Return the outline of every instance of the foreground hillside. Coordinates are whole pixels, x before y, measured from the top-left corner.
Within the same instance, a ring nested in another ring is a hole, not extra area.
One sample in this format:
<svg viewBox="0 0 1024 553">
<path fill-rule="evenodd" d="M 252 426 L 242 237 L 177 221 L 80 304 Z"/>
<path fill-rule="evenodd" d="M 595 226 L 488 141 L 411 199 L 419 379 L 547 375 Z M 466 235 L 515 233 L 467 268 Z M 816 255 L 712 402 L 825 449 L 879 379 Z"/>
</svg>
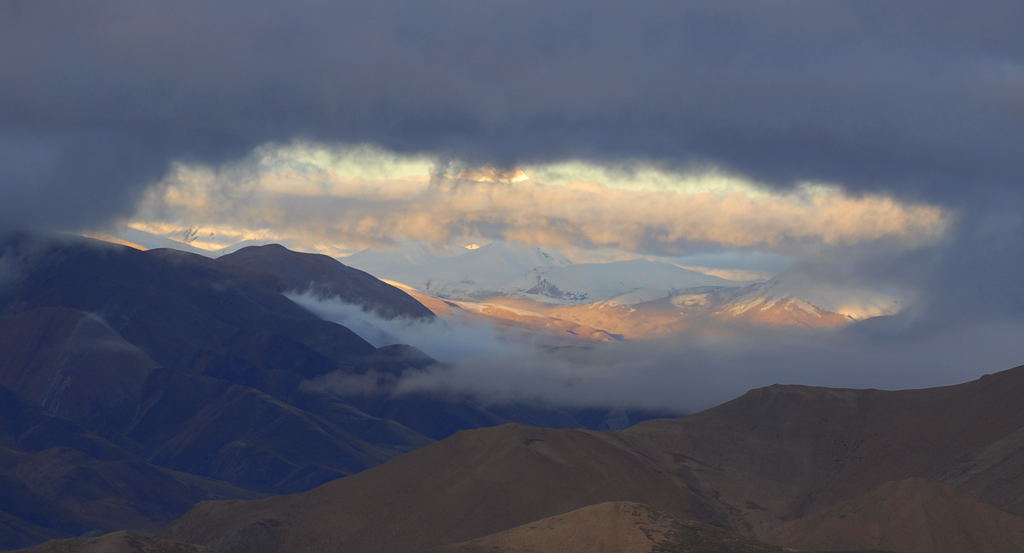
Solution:
<svg viewBox="0 0 1024 553">
<path fill-rule="evenodd" d="M 956 386 L 895 392 L 780 386 L 762 388 L 708 411 L 679 419 L 651 421 L 620 432 L 545 429 L 513 425 L 464 432 L 370 470 L 300 494 L 256 500 L 203 503 L 164 532 L 167 538 L 204 545 L 222 553 L 297 551 L 327 549 L 372 553 L 408 552 L 477 539 L 549 517 L 609 501 L 639 502 L 679 519 L 704 522 L 756 538 L 820 550 L 885 550 L 912 553 L 932 551 L 928 544 L 948 539 L 961 553 L 1024 550 L 1019 498 L 1024 490 L 1024 474 L 1014 462 L 1020 455 L 1019 441 L 1012 441 L 1024 424 L 1024 367 Z M 998 461 L 989 454 L 994 445 L 1011 441 Z M 850 509 L 876 517 L 877 522 L 843 514 Z M 988 474 L 1008 475 L 995 483 Z"/>
<path fill-rule="evenodd" d="M 630 553 L 708 551 L 719 553 L 784 553 L 782 548 L 753 540 L 714 526 L 690 521 L 681 521 L 672 516 L 655 510 L 646 505 L 628 502 L 609 502 L 590 506 L 483 537 L 434 549 L 430 553 L 588 553 L 596 551 L 613 551 L 617 553 Z"/>
</svg>

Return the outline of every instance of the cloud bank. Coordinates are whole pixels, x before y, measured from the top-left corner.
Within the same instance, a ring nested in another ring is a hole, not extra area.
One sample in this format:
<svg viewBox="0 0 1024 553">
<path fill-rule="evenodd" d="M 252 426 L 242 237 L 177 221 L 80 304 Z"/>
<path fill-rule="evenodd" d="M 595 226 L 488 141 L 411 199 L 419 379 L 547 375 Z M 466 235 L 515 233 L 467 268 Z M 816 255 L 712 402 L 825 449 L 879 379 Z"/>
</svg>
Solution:
<svg viewBox="0 0 1024 553">
<path fill-rule="evenodd" d="M 1020 199 L 1016 182 L 1024 171 L 1019 145 L 1024 142 L 1024 43 L 1017 23 L 1024 18 L 1024 5 L 1010 0 L 981 2 L 855 0 L 831 2 L 784 1 L 761 5 L 715 0 L 617 2 L 581 0 L 550 3 L 495 0 L 386 1 L 258 0 L 242 5 L 229 0 L 185 0 L 169 3 L 123 0 L 9 0 L 0 7 L 0 130 L 0 220 L 7 224 L 76 228 L 129 213 L 136 197 L 178 161 L 216 165 L 243 156 L 260 145 L 299 138 L 322 143 L 371 143 L 396 152 L 505 167 L 552 160 L 581 159 L 614 164 L 640 159 L 675 168 L 718 166 L 764 184 L 785 186 L 804 181 L 836 182 L 856 192 L 882 192 L 946 205 L 992 201 L 999 194 Z"/>
</svg>

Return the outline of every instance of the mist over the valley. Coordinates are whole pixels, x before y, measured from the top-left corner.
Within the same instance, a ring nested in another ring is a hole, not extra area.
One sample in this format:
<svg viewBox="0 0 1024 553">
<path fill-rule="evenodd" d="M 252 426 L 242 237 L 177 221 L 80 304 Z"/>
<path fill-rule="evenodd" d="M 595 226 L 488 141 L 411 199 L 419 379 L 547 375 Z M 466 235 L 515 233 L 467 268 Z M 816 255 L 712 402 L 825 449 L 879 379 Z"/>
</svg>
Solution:
<svg viewBox="0 0 1024 553">
<path fill-rule="evenodd" d="M 554 346 L 539 343 L 528 334 L 502 333 L 483 321 L 438 318 L 432 321 L 388 320 L 338 300 L 306 293 L 288 295 L 291 299 L 325 319 L 348 326 L 377 346 L 399 343 L 414 345 L 440 362 L 424 369 L 407 371 L 400 376 L 329 374 L 306 383 L 307 389 L 343 394 L 364 393 L 468 395 L 489 403 L 533 402 L 561 406 L 658 409 L 682 414 L 704 409 L 741 395 L 749 389 L 776 384 L 795 384 L 847 388 L 904 389 L 955 384 L 1018 365 L 1024 353 L 1019 337 L 1024 334 L 1024 323 L 1011 319 L 990 321 L 968 320 L 922 330 L 902 316 L 875 318 L 832 329 L 783 328 L 709 322 L 698 329 L 653 340 Z"/>
</svg>

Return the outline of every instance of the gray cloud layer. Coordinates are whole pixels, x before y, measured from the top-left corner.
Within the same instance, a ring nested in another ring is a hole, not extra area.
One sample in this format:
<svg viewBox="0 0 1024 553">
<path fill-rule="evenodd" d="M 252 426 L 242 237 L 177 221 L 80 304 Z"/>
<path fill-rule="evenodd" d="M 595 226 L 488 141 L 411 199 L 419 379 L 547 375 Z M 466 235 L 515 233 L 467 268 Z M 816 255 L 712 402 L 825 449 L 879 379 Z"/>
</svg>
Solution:
<svg viewBox="0 0 1024 553">
<path fill-rule="evenodd" d="M 854 190 L 887 190 L 949 204 L 963 202 L 963 187 L 972 186 L 972 196 L 992 201 L 991 191 L 1011 192 L 1024 168 L 1024 40 L 1019 30 L 1024 4 L 1011 0 L 986 2 L 790 1 L 759 3 L 725 1 L 549 2 L 444 0 L 440 1 L 206 0 L 159 2 L 128 0 L 9 0 L 0 5 L 0 157 L 1 221 L 70 228 L 126 212 L 140 188 L 158 178 L 172 160 L 216 162 L 240 156 L 261 143 L 294 139 L 376 143 L 392 149 L 495 164 L 573 157 L 612 161 L 640 157 L 675 166 L 715 163 L 771 184 L 806 178 L 838 181 Z"/>
<path fill-rule="evenodd" d="M 0 226 L 79 228 L 129 214 L 142 191 L 163 176 L 174 161 L 211 164 L 234 160 L 271 141 L 371 142 L 398 152 L 416 152 L 468 164 L 500 165 L 574 158 L 610 163 L 641 159 L 678 169 L 713 164 L 774 186 L 806 179 L 837 182 L 854 193 L 879 191 L 960 210 L 961 218 L 952 242 L 909 253 L 879 249 L 818 259 L 824 272 L 847 268 L 857 278 L 912 282 L 926 300 L 849 347 L 810 347 L 801 368 L 880 345 L 896 336 L 920 349 L 950 352 L 951 336 L 975 337 L 961 346 L 993 360 L 1016 344 L 1017 327 L 987 335 L 972 321 L 959 332 L 941 328 L 922 338 L 921 329 L 971 319 L 1017 319 L 1024 309 L 1021 175 L 1024 170 L 1024 5 L 1020 0 L 896 2 L 881 0 L 743 2 L 728 0 L 679 1 L 367 0 L 183 0 L 169 3 L 152 0 L 5 0 L 0 12 Z M 790 361 L 787 349 L 762 358 L 782 368 Z M 903 364 L 937 360 L 905 354 Z"/>
</svg>

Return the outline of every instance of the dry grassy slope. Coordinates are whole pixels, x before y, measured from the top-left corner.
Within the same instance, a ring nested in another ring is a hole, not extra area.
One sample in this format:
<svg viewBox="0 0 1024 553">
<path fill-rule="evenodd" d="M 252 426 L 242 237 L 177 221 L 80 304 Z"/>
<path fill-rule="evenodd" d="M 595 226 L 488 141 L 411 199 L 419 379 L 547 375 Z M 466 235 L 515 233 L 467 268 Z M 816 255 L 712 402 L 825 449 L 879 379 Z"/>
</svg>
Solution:
<svg viewBox="0 0 1024 553">
<path fill-rule="evenodd" d="M 224 553 L 313 550 L 319 547 L 344 547 L 347 552 L 397 553 L 471 539 L 596 503 L 611 501 L 637 501 L 678 517 L 719 524 L 749 535 L 762 535 L 778 525 L 872 490 L 885 482 L 916 476 L 935 478 L 1024 426 L 1024 367 L 958 386 L 896 392 L 842 390 L 778 385 L 755 390 L 734 401 L 690 417 L 644 423 L 619 433 L 550 430 L 513 425 L 466 432 L 352 477 L 337 480 L 306 493 L 249 502 L 205 502 L 174 524 L 166 537 L 213 546 Z"/>
<path fill-rule="evenodd" d="M 781 523 L 873 489 L 887 481 L 917 476 L 938 479 L 965 459 L 1016 432 L 1024 423 L 1024 368 L 1017 368 L 957 386 L 908 391 L 847 390 L 791 386 L 775 386 L 759 389 L 713 409 L 689 417 L 643 423 L 624 432 L 635 446 L 670 471 L 688 473 L 710 494 L 725 504 L 733 527 L 756 535 Z M 1024 491 L 1024 480 L 1017 466 L 1017 477 L 1002 484 Z M 1017 495 L 995 504 L 1008 509 Z"/>
<path fill-rule="evenodd" d="M 1000 510 L 948 485 L 913 478 L 888 483 L 873 491 L 854 499 L 842 502 L 802 519 L 788 523 L 770 533 L 766 540 L 803 549 L 840 550 L 875 548 L 910 553 L 962 553 L 968 551 L 982 551 L 986 553 L 1018 553 L 1024 549 L 1024 518 Z"/>
<path fill-rule="evenodd" d="M 516 552 L 547 553 L 590 553 L 594 551 L 614 551 L 618 553 L 649 553 L 655 544 L 666 541 L 677 519 L 658 512 L 645 505 L 631 502 L 606 502 L 550 517 L 487 536 L 430 550 L 430 553 L 511 553 Z"/>
<path fill-rule="evenodd" d="M 1024 426 L 1016 431 L 965 458 L 949 471 L 942 475 L 941 480 L 954 485 L 979 497 L 986 502 L 994 504 L 1019 515 L 1024 515 L 1024 479 L 1021 474 L 1024 469 Z"/>
<path fill-rule="evenodd" d="M 620 553 L 665 553 L 699 551 L 703 553 L 783 553 L 782 548 L 752 540 L 713 526 L 691 521 L 682 521 L 643 504 L 628 502 L 606 502 L 536 521 L 495 534 L 430 550 L 429 553 L 590 553 L 602 551 Z"/>
<path fill-rule="evenodd" d="M 29 548 L 17 550 L 11 553 L 209 553 L 208 549 L 198 546 L 159 539 L 122 531 L 97 537 L 54 540 Z"/>
<path fill-rule="evenodd" d="M 174 524 L 165 535 L 170 538 L 209 545 L 221 552 L 310 550 L 342 546 L 349 552 L 406 552 L 494 533 L 527 522 L 604 501 L 638 500 L 687 518 L 722 520 L 703 500 L 668 482 L 660 468 L 635 453 L 614 433 L 551 430 L 515 425 L 462 432 L 448 439 L 403 456 L 383 467 L 338 480 L 305 493 L 253 502 L 205 502 Z"/>
</svg>

